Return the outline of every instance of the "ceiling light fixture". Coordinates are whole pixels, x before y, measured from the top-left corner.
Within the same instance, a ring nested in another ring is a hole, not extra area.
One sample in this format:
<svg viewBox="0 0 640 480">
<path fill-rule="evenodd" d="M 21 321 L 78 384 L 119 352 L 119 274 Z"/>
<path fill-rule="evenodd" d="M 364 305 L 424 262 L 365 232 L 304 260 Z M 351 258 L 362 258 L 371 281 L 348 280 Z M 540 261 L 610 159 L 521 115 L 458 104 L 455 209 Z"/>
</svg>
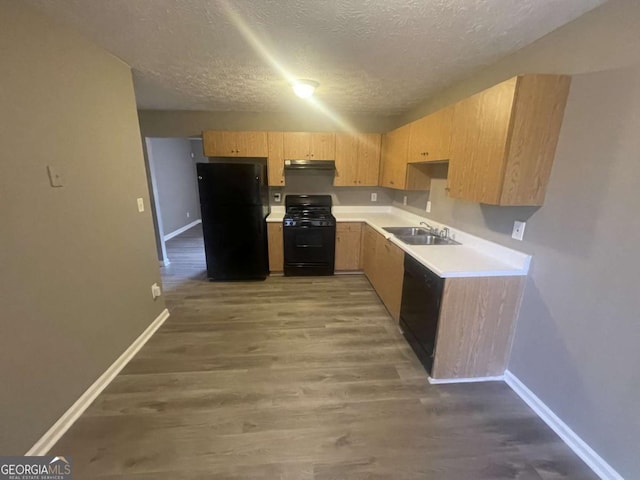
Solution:
<svg viewBox="0 0 640 480">
<path fill-rule="evenodd" d="M 315 81 L 309 80 L 297 80 L 293 82 L 292 87 L 296 95 L 301 98 L 308 98 L 312 96 L 316 88 L 318 87 L 319 83 Z"/>
</svg>

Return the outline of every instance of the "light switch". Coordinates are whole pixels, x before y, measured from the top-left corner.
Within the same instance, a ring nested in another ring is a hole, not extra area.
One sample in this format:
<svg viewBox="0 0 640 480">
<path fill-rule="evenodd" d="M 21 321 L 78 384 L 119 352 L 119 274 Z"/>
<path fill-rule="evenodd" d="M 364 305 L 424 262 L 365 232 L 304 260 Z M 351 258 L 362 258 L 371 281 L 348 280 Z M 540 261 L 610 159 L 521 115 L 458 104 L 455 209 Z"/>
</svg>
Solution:
<svg viewBox="0 0 640 480">
<path fill-rule="evenodd" d="M 144 212 L 144 205 L 143 198 L 137 198 L 137 203 L 138 211 L 140 212 Z"/>
<path fill-rule="evenodd" d="M 47 170 L 50 181 L 50 185 L 53 187 L 63 187 L 63 180 L 61 172 L 57 168 L 52 165 L 48 165 Z"/>
</svg>

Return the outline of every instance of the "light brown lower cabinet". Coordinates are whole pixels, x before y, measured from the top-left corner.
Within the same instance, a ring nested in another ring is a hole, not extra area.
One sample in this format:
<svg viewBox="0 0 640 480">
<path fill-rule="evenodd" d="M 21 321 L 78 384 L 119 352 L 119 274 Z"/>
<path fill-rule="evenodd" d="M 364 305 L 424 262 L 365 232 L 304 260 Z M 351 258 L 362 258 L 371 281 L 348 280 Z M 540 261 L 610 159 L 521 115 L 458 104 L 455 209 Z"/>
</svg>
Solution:
<svg viewBox="0 0 640 480">
<path fill-rule="evenodd" d="M 393 318 L 397 321 L 399 319 L 404 269 L 404 252 L 399 248 L 369 226 L 365 224 L 362 236 L 362 244 L 363 270 Z"/>
<path fill-rule="evenodd" d="M 355 222 L 343 223 L 339 222 L 336 226 L 335 261 L 335 271 L 355 271 L 361 269 L 361 246 L 362 224 Z"/>
<path fill-rule="evenodd" d="M 526 276 L 509 276 L 507 277 L 487 277 L 449 278 L 445 279 L 438 323 L 432 378 L 438 379 L 491 377 L 503 375 L 507 365 L 515 323 L 518 313 Z"/>
<path fill-rule="evenodd" d="M 267 223 L 268 243 L 269 265 L 270 272 L 283 272 L 284 255 L 283 254 L 283 228 L 282 223 Z"/>
<path fill-rule="evenodd" d="M 500 376 L 505 371 L 526 277 L 520 276 L 499 277 L 445 278 L 440 307 L 434 359 L 431 377 L 436 379 L 474 378 Z M 362 267 L 365 274 L 394 319 L 399 321 L 404 273 L 404 252 L 368 225 L 364 225 L 362 232 Z"/>
</svg>

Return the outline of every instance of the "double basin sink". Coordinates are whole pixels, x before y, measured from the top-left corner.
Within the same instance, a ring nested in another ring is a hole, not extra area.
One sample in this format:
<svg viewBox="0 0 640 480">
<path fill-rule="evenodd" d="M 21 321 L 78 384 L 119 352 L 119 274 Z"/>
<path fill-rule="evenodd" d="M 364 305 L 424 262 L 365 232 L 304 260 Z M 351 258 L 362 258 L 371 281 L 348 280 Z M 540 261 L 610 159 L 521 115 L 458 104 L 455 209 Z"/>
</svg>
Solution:
<svg viewBox="0 0 640 480">
<path fill-rule="evenodd" d="M 385 227 L 384 230 L 394 235 L 403 242 L 410 245 L 460 245 L 460 243 L 450 239 L 442 237 L 427 229 L 418 227 Z"/>
</svg>

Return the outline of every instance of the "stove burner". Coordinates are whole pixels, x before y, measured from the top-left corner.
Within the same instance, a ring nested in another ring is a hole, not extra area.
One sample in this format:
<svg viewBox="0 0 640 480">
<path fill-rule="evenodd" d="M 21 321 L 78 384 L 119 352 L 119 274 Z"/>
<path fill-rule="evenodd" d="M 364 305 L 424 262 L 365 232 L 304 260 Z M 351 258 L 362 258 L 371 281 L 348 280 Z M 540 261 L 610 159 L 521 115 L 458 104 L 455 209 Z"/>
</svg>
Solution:
<svg viewBox="0 0 640 480">
<path fill-rule="evenodd" d="M 331 197 L 323 195 L 287 195 L 285 200 L 286 204 L 286 211 L 283 222 L 285 227 L 306 226 L 323 227 L 330 226 L 335 226 L 336 219 L 331 213 Z"/>
</svg>

